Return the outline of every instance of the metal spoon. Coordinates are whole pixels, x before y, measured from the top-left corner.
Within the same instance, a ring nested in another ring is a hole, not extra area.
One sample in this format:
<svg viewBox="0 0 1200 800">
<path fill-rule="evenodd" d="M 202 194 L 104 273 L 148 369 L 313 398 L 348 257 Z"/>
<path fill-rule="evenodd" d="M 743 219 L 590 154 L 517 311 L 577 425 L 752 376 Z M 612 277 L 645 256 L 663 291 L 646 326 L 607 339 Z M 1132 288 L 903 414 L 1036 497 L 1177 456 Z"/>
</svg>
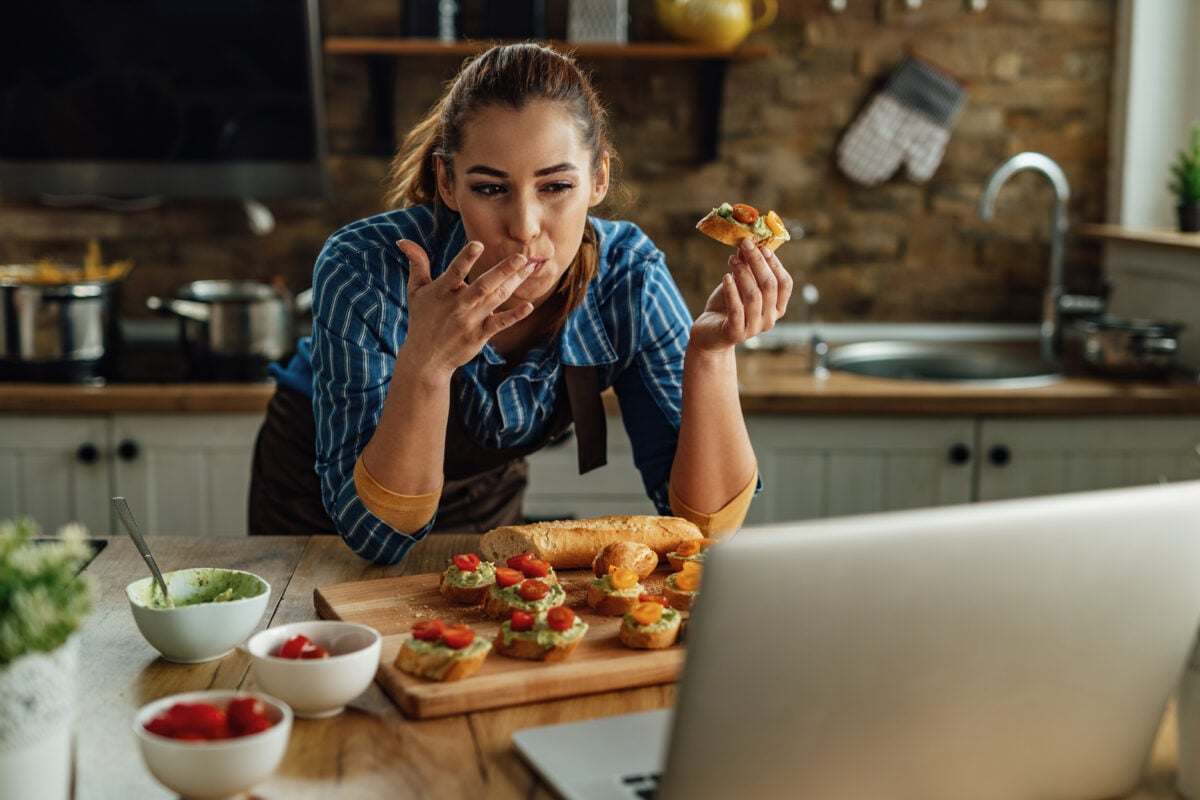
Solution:
<svg viewBox="0 0 1200 800">
<path fill-rule="evenodd" d="M 166 582 L 140 530 L 124 497 L 112 497 L 112 503 L 117 513 L 139 552 L 149 566 L 158 585 L 161 590 L 167 607 L 171 607 L 172 603 Z"/>
</svg>

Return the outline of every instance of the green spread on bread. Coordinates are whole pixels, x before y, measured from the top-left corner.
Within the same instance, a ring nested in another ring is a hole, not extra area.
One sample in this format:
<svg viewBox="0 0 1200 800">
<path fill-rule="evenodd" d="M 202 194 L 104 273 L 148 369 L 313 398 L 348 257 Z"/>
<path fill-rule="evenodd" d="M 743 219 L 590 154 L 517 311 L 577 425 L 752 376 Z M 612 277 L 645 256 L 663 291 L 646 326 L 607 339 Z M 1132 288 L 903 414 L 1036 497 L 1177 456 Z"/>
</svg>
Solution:
<svg viewBox="0 0 1200 800">
<path fill-rule="evenodd" d="M 666 630 L 680 623 L 680 614 L 675 608 L 668 606 L 663 609 L 662 615 L 657 622 L 646 625 L 637 622 L 634 618 L 632 612 L 628 612 L 624 615 L 623 624 L 634 629 L 647 632 L 654 632 Z"/>
<path fill-rule="evenodd" d="M 545 649 L 559 646 L 576 640 L 584 636 L 588 629 L 589 625 L 577 616 L 570 627 L 563 631 L 558 631 L 551 628 L 547 620 L 547 616 L 544 612 L 538 614 L 532 630 L 515 632 L 511 628 L 511 623 L 507 621 L 502 624 L 501 629 L 504 647 L 509 647 L 515 639 L 520 639 L 533 642 Z"/>
<path fill-rule="evenodd" d="M 473 570 L 463 570 L 452 563 L 445 572 L 445 580 L 452 585 L 463 588 L 473 588 L 494 583 L 495 579 L 495 567 L 492 562 L 480 562 Z"/>
<path fill-rule="evenodd" d="M 639 583 L 627 589 L 619 589 L 614 587 L 612 581 L 612 575 L 610 574 L 600 578 L 592 579 L 590 583 L 598 587 L 603 591 L 609 594 L 613 594 L 625 597 L 637 597 L 644 589 Z"/>
<path fill-rule="evenodd" d="M 720 206 L 714 209 L 715 213 L 722 218 L 746 228 L 750 230 L 755 237 L 760 237 L 765 238 L 773 235 L 771 230 L 767 227 L 765 215 L 757 217 L 752 224 L 746 224 L 735 219 L 733 215 L 733 206 L 729 203 L 722 203 Z"/>
</svg>

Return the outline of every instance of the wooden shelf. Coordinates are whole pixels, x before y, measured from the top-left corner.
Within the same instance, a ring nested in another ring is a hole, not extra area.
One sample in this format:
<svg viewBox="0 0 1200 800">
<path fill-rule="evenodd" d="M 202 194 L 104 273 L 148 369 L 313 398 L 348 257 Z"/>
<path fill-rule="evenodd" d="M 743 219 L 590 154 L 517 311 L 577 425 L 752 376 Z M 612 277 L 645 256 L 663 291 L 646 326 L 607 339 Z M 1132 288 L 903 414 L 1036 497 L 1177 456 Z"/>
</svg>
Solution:
<svg viewBox="0 0 1200 800">
<path fill-rule="evenodd" d="M 748 60 L 768 58 L 774 53 L 770 47 L 758 45 L 746 45 L 730 49 L 678 42 L 637 42 L 624 45 L 603 43 L 579 43 L 546 39 L 545 43 L 559 50 L 572 53 L 581 58 L 608 59 L 707 59 Z M 387 37 L 327 37 L 324 41 L 324 52 L 333 55 L 438 56 L 468 56 L 482 51 L 497 43 L 492 41 L 461 40 L 447 43 L 434 39 Z"/>
<path fill-rule="evenodd" d="M 632 59 L 693 60 L 699 62 L 700 78 L 697 96 L 699 149 L 701 160 L 710 161 L 716 158 L 720 108 L 722 102 L 725 73 L 729 62 L 764 59 L 774 55 L 773 47 L 758 45 L 744 45 L 731 49 L 679 42 L 637 42 L 625 45 L 604 43 L 576 43 L 557 40 L 541 40 L 555 49 L 573 54 L 580 59 Z M 393 152 L 396 138 L 391 119 L 396 59 L 406 57 L 429 57 L 444 56 L 462 58 L 484 51 L 499 42 L 484 40 L 461 40 L 446 42 L 434 39 L 394 37 L 327 37 L 324 41 L 324 53 L 332 55 L 358 56 L 366 61 L 372 103 L 376 112 L 373 150 L 382 156 Z"/>
<path fill-rule="evenodd" d="M 1183 233 L 1171 228 L 1134 228 L 1109 224 L 1087 224 L 1078 226 L 1077 230 L 1080 235 L 1120 242 L 1145 244 L 1168 248 L 1200 251 L 1200 233 Z"/>
</svg>

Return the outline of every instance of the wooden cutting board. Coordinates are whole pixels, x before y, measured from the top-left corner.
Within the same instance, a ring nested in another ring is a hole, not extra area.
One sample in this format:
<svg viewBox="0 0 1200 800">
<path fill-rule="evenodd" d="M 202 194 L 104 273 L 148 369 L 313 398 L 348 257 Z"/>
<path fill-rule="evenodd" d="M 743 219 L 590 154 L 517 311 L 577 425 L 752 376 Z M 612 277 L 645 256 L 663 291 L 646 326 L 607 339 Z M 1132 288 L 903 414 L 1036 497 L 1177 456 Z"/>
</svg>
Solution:
<svg viewBox="0 0 1200 800">
<path fill-rule="evenodd" d="M 586 587 L 593 574 L 586 570 L 558 571 L 559 580 L 567 591 L 566 603 L 590 626 L 585 638 L 567 660 L 550 663 L 523 660 L 490 653 L 480 671 L 462 681 L 440 682 L 413 676 L 392 666 L 402 642 L 409 637 L 414 622 L 439 617 L 444 623 L 469 623 L 480 637 L 493 641 L 501 623 L 486 618 L 480 606 L 458 605 L 444 599 L 438 589 L 440 574 L 436 573 L 337 584 L 314 589 L 314 604 L 319 617 L 361 623 L 376 628 L 383 636 L 381 660 L 376 680 L 407 716 L 422 719 L 600 692 L 672 682 L 678 679 L 686 655 L 682 643 L 663 650 L 633 650 L 622 645 L 617 638 L 621 617 L 599 616 L 586 605 Z M 642 582 L 648 592 L 660 592 L 668 570 L 665 566 Z"/>
</svg>

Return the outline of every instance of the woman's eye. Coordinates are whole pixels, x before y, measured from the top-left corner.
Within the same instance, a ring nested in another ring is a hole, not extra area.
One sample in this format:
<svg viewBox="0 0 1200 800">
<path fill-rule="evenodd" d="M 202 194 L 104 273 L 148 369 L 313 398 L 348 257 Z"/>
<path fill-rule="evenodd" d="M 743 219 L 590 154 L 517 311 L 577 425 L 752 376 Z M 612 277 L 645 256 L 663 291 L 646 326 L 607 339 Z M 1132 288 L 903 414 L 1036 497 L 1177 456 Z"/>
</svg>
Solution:
<svg viewBox="0 0 1200 800">
<path fill-rule="evenodd" d="M 471 186 L 471 191 L 480 195 L 489 197 L 498 195 L 503 193 L 505 189 L 502 185 L 496 184 L 476 184 Z"/>
<path fill-rule="evenodd" d="M 570 191 L 574 188 L 574 184 L 569 182 L 554 182 L 545 186 L 543 189 L 551 193 L 561 193 Z"/>
</svg>

